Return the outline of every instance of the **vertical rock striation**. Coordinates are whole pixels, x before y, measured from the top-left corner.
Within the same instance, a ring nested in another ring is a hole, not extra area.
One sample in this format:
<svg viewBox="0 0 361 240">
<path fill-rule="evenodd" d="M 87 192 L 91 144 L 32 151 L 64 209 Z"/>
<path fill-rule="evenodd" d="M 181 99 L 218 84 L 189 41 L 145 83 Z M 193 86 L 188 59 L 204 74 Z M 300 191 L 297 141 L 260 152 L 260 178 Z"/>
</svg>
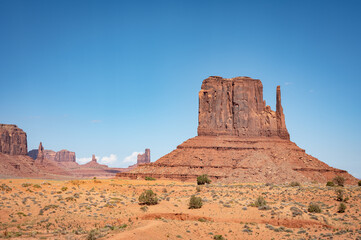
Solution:
<svg viewBox="0 0 361 240">
<path fill-rule="evenodd" d="M 27 153 L 27 137 L 26 133 L 15 125 L 5 124 L 0 124 L 0 153 L 2 153 L 12 155 L 26 155 Z"/>
<path fill-rule="evenodd" d="M 289 139 L 289 135 L 285 125 L 285 119 L 282 108 L 280 90 L 279 85 L 277 88 L 277 112 L 273 112 L 269 106 L 268 107 L 263 99 L 263 86 L 260 80 L 247 77 L 239 77 L 228 79 L 217 77 L 209 77 L 203 81 L 199 95 L 199 117 L 198 136 L 217 136 L 222 135 L 237 136 L 245 138 L 254 137 L 260 137 L 264 136 L 269 137 L 277 136 L 283 139 Z"/>
</svg>

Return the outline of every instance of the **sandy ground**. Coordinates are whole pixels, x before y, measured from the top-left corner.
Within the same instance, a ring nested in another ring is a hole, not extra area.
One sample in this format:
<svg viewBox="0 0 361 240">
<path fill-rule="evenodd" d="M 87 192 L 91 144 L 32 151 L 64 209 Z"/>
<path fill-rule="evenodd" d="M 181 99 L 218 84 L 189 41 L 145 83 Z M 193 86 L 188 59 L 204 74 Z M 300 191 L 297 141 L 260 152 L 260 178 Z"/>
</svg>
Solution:
<svg viewBox="0 0 361 240">
<path fill-rule="evenodd" d="M 195 183 L 160 180 L 153 181 L 109 179 L 63 181 L 31 179 L 1 179 L 0 184 L 0 238 L 27 239 L 174 239 L 217 239 L 216 235 L 222 235 L 223 239 L 361 239 L 361 187 L 353 186 L 343 186 L 344 196 L 350 198 L 344 203 L 347 207 L 345 213 L 337 213 L 340 202 L 336 200 L 335 187 L 327 187 L 318 183 L 293 187 L 286 185 L 254 184 L 234 184 L 230 185 L 214 184 L 202 186 L 198 193 Z M 146 189 L 152 189 L 160 200 L 158 204 L 150 206 L 139 205 L 138 197 Z M 189 209 L 188 205 L 191 194 L 203 198 L 203 206 L 199 209 Z M 268 203 L 264 210 L 250 206 L 259 196 L 263 196 Z M 312 202 L 321 206 L 322 213 L 308 213 L 308 205 Z"/>
</svg>

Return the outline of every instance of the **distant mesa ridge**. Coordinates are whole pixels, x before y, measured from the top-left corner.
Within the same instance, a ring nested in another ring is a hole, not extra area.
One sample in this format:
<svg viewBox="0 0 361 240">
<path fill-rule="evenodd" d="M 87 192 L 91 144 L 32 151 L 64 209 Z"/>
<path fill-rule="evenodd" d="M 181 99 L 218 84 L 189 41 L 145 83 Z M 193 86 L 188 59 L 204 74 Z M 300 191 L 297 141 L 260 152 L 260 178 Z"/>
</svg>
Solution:
<svg viewBox="0 0 361 240">
<path fill-rule="evenodd" d="M 199 95 L 198 136 L 187 140 L 181 144 L 174 150 L 152 163 L 140 164 L 129 172 L 118 173 L 117 177 L 134 179 L 147 177 L 166 178 L 184 180 L 191 180 L 202 174 L 208 174 L 213 180 L 225 182 L 270 182 L 281 183 L 294 181 L 307 182 L 315 181 L 322 182 L 329 181 L 337 175 L 343 176 L 348 183 L 356 183 L 357 179 L 343 170 L 333 168 L 306 153 L 294 143 L 290 141 L 290 136 L 286 126 L 281 99 L 281 90 L 279 85 L 276 89 L 276 111 L 271 110 L 270 106 L 267 106 L 263 98 L 263 86 L 260 80 L 247 77 L 224 78 L 216 76 L 212 76 L 203 81 Z"/>
</svg>

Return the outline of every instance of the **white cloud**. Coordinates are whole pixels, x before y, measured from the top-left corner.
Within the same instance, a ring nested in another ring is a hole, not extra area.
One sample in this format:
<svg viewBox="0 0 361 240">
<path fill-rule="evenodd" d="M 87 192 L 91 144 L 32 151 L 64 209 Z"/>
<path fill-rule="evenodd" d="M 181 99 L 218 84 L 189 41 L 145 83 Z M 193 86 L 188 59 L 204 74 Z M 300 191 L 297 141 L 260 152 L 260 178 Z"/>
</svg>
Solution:
<svg viewBox="0 0 361 240">
<path fill-rule="evenodd" d="M 123 163 L 135 163 L 137 162 L 137 158 L 138 154 L 144 154 L 141 152 L 133 152 L 132 154 L 124 158 Z"/>
<path fill-rule="evenodd" d="M 104 164 L 108 164 L 113 163 L 116 161 L 117 161 L 117 156 L 114 154 L 110 154 L 110 156 L 105 156 L 101 158 L 100 163 Z"/>
<path fill-rule="evenodd" d="M 80 164 L 84 164 L 89 162 L 93 159 L 90 157 L 88 158 L 76 158 L 76 161 Z"/>
</svg>

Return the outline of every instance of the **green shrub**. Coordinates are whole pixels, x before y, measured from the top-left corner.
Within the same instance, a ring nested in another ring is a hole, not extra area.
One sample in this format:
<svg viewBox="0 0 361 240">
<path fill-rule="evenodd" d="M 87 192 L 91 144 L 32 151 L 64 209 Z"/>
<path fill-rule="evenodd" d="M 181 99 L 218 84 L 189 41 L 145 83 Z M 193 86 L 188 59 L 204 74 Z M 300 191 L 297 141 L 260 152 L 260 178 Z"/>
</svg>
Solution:
<svg viewBox="0 0 361 240">
<path fill-rule="evenodd" d="M 32 186 L 34 187 L 32 188 L 38 188 L 38 189 L 42 187 L 38 184 L 36 184 Z"/>
<path fill-rule="evenodd" d="M 310 203 L 308 207 L 308 212 L 321 213 L 321 209 L 319 205 L 314 203 Z"/>
<path fill-rule="evenodd" d="M 158 203 L 158 199 L 156 194 L 151 190 L 145 190 L 139 197 L 139 203 L 142 204 L 150 205 L 154 205 Z"/>
<path fill-rule="evenodd" d="M 361 180 L 359 181 L 358 182 L 358 186 L 361 186 Z"/>
<path fill-rule="evenodd" d="M 302 185 L 298 182 L 291 182 L 290 185 L 292 187 L 300 186 Z"/>
<path fill-rule="evenodd" d="M 344 203 L 340 203 L 339 207 L 338 208 L 338 213 L 344 213 L 346 209 L 346 205 Z"/>
<path fill-rule="evenodd" d="M 256 207 L 263 207 L 267 205 L 267 203 L 265 199 L 261 196 L 259 196 L 254 203 L 251 204 L 251 206 Z"/>
<path fill-rule="evenodd" d="M 146 176 L 145 179 L 145 180 L 149 181 L 150 180 L 157 180 L 155 178 Z"/>
<path fill-rule="evenodd" d="M 336 200 L 339 201 L 343 201 L 344 199 L 344 191 L 342 189 L 338 189 L 334 192 L 336 192 Z"/>
<path fill-rule="evenodd" d="M 225 240 L 225 238 L 221 235 L 215 235 L 214 238 L 214 240 Z"/>
<path fill-rule="evenodd" d="M 90 231 L 87 236 L 87 240 L 95 240 L 99 237 L 98 236 L 97 230 L 94 229 Z"/>
<path fill-rule="evenodd" d="M 330 181 L 329 180 L 326 184 L 326 186 L 333 187 L 335 186 L 334 182 Z"/>
<path fill-rule="evenodd" d="M 345 181 L 345 179 L 341 176 L 336 176 L 333 180 L 334 183 L 338 186 L 342 186 L 343 188 Z"/>
<path fill-rule="evenodd" d="M 189 202 L 189 209 L 198 209 L 202 207 L 203 203 L 202 204 L 202 199 L 199 197 L 195 197 L 197 196 L 192 195 Z"/>
<path fill-rule="evenodd" d="M 22 187 L 28 187 L 32 185 L 31 183 L 24 183 L 23 182 Z"/>
<path fill-rule="evenodd" d="M 0 185 L 0 190 L 3 191 L 9 192 L 12 191 L 12 188 L 5 184 L 1 184 L 3 185 Z"/>
<path fill-rule="evenodd" d="M 203 185 L 207 183 L 207 184 L 211 183 L 211 180 L 209 179 L 207 174 L 203 174 L 203 175 L 197 177 L 197 184 L 199 185 Z"/>
</svg>

